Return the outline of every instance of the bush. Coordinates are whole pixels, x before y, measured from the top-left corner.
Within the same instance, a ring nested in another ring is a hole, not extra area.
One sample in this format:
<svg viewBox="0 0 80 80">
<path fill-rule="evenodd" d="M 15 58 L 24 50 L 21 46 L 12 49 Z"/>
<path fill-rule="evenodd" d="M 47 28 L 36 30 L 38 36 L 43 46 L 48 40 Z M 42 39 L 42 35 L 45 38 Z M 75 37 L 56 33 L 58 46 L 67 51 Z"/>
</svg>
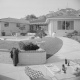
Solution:
<svg viewBox="0 0 80 80">
<path fill-rule="evenodd" d="M 73 37 L 72 36 L 71 32 L 70 34 L 69 32 L 66 36 L 69 38 Z"/>
<path fill-rule="evenodd" d="M 75 72 L 76 71 L 74 74 L 76 77 L 80 76 L 80 68 L 76 68 Z"/>
<path fill-rule="evenodd" d="M 20 35 L 24 36 L 28 33 L 20 33 Z"/>
<path fill-rule="evenodd" d="M 66 35 L 69 39 L 70 38 L 73 36 L 78 36 L 78 31 L 74 30 L 76 31 L 71 32 L 73 33 L 69 33 Z"/>
<path fill-rule="evenodd" d="M 25 45 L 21 40 L 19 43 L 19 46 L 22 51 L 23 50 Z"/>
<path fill-rule="evenodd" d="M 45 36 L 47 36 L 47 34 L 43 31 L 45 30 L 39 30 L 36 32 L 36 36 L 39 36 L 41 38 Z"/>
<path fill-rule="evenodd" d="M 26 44 L 25 42 L 25 44 L 22 42 L 19 43 L 20 49 L 27 51 L 31 50 L 35 50 L 39 49 L 39 45 L 38 47 L 37 45 L 32 43 L 32 42 Z"/>
<path fill-rule="evenodd" d="M 74 36 L 78 35 L 78 30 L 77 32 L 76 30 L 72 32 L 73 37 Z"/>
</svg>

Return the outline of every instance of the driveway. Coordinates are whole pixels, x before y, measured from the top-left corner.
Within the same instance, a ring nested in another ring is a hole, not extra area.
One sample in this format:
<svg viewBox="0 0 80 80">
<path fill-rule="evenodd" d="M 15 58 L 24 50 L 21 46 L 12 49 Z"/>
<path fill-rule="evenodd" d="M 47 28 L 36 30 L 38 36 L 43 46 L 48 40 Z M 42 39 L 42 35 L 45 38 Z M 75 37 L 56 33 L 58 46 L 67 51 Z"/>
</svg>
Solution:
<svg viewBox="0 0 80 80">
<path fill-rule="evenodd" d="M 60 50 L 55 54 L 53 55 L 55 56 L 53 56 L 47 60 L 47 62 L 51 62 L 58 61 L 65 59 L 65 58 L 74 60 L 75 59 L 80 59 L 80 43 L 72 39 L 71 39 L 64 37 L 57 37 L 63 41 L 63 44 Z"/>
</svg>

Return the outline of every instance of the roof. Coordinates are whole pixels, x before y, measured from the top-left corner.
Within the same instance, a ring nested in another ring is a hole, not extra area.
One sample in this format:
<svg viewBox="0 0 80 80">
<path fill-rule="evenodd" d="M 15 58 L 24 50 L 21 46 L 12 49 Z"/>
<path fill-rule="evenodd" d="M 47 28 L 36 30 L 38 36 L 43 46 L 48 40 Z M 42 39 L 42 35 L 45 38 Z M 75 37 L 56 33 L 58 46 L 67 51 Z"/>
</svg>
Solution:
<svg viewBox="0 0 80 80">
<path fill-rule="evenodd" d="M 71 8 L 65 8 L 67 9 L 62 9 L 58 11 L 54 12 L 50 12 L 50 13 L 46 15 L 47 19 L 80 19 L 80 15 L 78 14 L 80 14 L 80 10 L 76 10 Z"/>
<path fill-rule="evenodd" d="M 40 19 L 35 19 L 30 21 L 30 24 L 46 24 L 45 21 L 46 23 L 46 18 L 38 18 Z"/>
<path fill-rule="evenodd" d="M 55 17 L 50 17 L 53 19 L 80 19 L 80 16 L 53 16 Z M 47 19 L 49 19 L 48 17 Z"/>
<path fill-rule="evenodd" d="M 47 18 L 46 23 L 47 23 L 51 20 L 80 20 L 80 17 L 74 16 L 57 16 L 55 17 Z"/>
<path fill-rule="evenodd" d="M 18 23 L 22 23 L 29 24 L 29 21 L 25 20 L 26 19 L 22 19 L 10 18 L 4 18 L 0 19 L 1 22 L 9 22 Z"/>
<path fill-rule="evenodd" d="M 50 17 L 46 19 L 42 18 L 44 19 L 37 19 L 30 21 L 30 24 L 40 24 L 38 25 L 43 24 L 47 24 L 47 21 L 53 19 L 80 19 L 80 16 L 71 16 L 66 15 L 62 16 L 56 16 Z"/>
</svg>

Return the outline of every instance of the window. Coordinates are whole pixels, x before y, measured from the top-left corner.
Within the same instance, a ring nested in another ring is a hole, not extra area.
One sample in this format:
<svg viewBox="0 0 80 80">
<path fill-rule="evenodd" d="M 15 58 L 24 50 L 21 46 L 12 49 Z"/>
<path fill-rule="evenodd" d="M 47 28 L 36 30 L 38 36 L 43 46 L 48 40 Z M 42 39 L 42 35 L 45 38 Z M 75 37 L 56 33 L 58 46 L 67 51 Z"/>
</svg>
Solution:
<svg viewBox="0 0 80 80">
<path fill-rule="evenodd" d="M 8 27 L 9 25 L 8 21 L 7 23 L 6 21 L 4 24 L 5 27 Z"/>
<path fill-rule="evenodd" d="M 19 27 L 20 27 L 20 23 L 17 23 L 16 26 Z"/>
<path fill-rule="evenodd" d="M 74 30 L 74 21 L 58 21 L 58 30 Z"/>
</svg>

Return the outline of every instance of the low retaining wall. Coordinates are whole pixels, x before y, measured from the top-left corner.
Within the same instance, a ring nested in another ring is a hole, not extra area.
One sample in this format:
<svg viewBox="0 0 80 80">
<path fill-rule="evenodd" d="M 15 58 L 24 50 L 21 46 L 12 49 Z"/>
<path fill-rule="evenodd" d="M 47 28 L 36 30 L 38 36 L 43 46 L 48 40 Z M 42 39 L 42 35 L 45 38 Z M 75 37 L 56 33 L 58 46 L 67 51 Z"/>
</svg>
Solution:
<svg viewBox="0 0 80 80">
<path fill-rule="evenodd" d="M 29 65 L 33 65 L 42 64 L 46 62 L 46 52 L 44 51 L 21 51 L 19 54 L 19 64 L 23 64 L 26 65 L 24 64 Z"/>
</svg>

